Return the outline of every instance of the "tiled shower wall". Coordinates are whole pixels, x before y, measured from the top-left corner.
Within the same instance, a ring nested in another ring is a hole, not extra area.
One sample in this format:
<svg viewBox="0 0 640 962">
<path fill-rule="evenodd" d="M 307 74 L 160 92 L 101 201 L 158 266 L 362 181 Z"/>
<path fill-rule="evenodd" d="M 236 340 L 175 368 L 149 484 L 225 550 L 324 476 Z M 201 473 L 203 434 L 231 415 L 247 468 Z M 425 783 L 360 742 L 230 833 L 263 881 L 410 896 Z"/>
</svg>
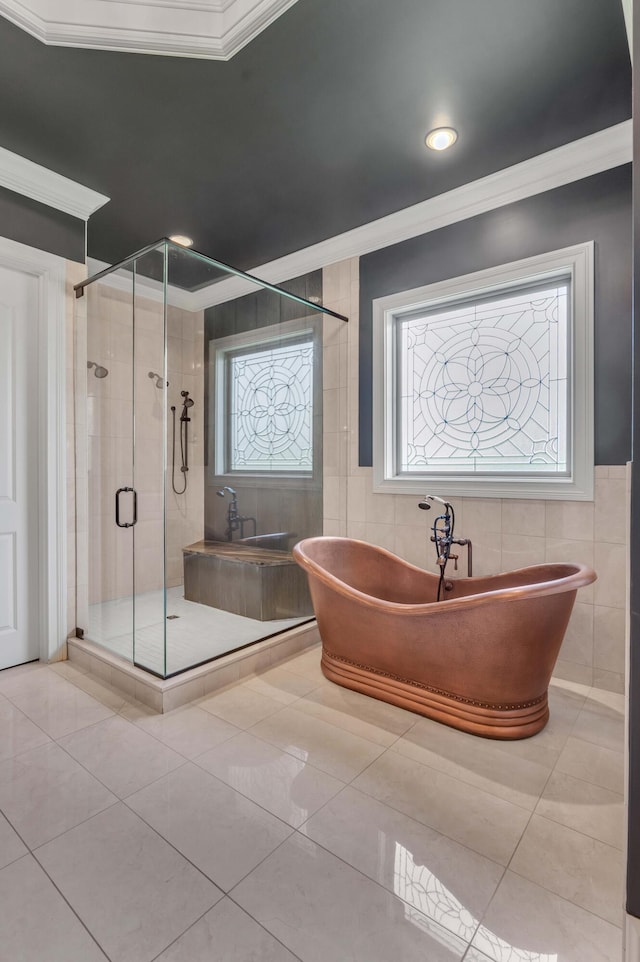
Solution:
<svg viewBox="0 0 640 962">
<path fill-rule="evenodd" d="M 195 313 L 169 306 L 167 321 L 168 331 L 167 354 L 168 358 L 169 408 L 175 405 L 175 486 L 179 492 L 184 486 L 183 474 L 180 470 L 180 427 L 179 420 L 182 407 L 181 390 L 188 390 L 195 404 L 188 412 L 191 419 L 188 425 L 188 482 L 185 494 L 176 495 L 171 486 L 172 463 L 172 415 L 170 408 L 167 415 L 167 483 L 166 487 L 167 523 L 167 586 L 171 587 L 183 584 L 183 548 L 204 538 L 204 315 L 202 311 Z"/>
<path fill-rule="evenodd" d="M 103 284 L 89 287 L 85 297 L 76 302 L 76 337 L 68 339 L 68 373 L 75 363 L 75 383 L 68 396 L 75 399 L 76 445 L 69 433 L 69 498 L 76 476 L 75 508 L 78 560 L 69 558 L 69 569 L 77 567 L 78 588 L 87 580 L 89 604 L 131 595 L 131 532 L 117 529 L 114 523 L 114 491 L 130 477 L 132 444 L 131 294 Z M 203 536 L 203 335 L 202 314 L 168 308 L 167 375 L 167 447 L 168 469 L 166 483 L 167 529 L 167 578 L 169 586 L 182 583 L 182 548 Z M 158 389 L 148 372 L 163 372 L 163 316 L 161 303 L 137 296 L 135 349 L 136 487 L 138 494 L 138 522 L 135 529 L 136 592 L 143 592 L 163 587 L 162 540 L 163 490 L 163 449 L 162 442 L 164 389 Z M 180 470 L 179 423 L 182 390 L 189 390 L 195 403 L 190 412 L 188 491 L 177 497 L 171 487 L 172 427 L 170 405 L 176 405 L 176 485 L 180 491 L 184 480 Z M 87 375 L 86 358 L 108 367 L 109 375 L 102 379 Z M 80 611 L 70 628 L 86 623 L 86 612 Z M 79 590 L 79 598 L 88 593 Z"/>
<path fill-rule="evenodd" d="M 594 566 L 599 578 L 594 584 L 580 590 L 556 668 L 556 674 L 569 680 L 620 692 L 624 690 L 627 528 L 626 517 L 626 465 L 596 466 L 594 502 L 576 502 L 455 498 L 456 536 L 472 539 L 474 575 L 490 574 L 549 561 L 575 561 Z M 324 304 L 350 317 L 347 325 L 325 318 L 324 443 L 324 534 L 354 537 L 385 547 L 414 564 L 436 571 L 434 547 L 429 540 L 429 513 L 418 510 L 416 496 L 373 493 L 372 468 L 358 466 L 358 323 L 359 311 L 358 258 L 353 258 L 323 270 Z M 459 573 L 466 574 L 466 549 L 459 548 Z M 432 492 L 446 497 L 447 491 Z"/>
</svg>

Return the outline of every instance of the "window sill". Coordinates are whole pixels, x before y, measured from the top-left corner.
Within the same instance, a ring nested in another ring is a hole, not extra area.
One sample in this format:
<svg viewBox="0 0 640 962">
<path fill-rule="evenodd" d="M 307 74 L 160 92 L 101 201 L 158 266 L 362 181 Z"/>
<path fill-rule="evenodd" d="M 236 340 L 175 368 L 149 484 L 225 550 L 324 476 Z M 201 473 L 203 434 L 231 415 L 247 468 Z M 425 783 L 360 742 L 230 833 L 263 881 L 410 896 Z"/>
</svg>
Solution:
<svg viewBox="0 0 640 962">
<path fill-rule="evenodd" d="M 463 479 L 459 477 L 443 475 L 434 475 L 408 478 L 402 477 L 379 479 L 374 478 L 373 491 L 377 493 L 388 494 L 422 495 L 436 493 L 448 497 L 491 498 L 526 500 L 592 501 L 594 496 L 594 474 L 592 470 L 584 484 L 580 485 L 574 480 L 565 478 L 539 480 L 524 479 L 520 481 L 512 479 L 480 478 L 476 477 Z"/>
</svg>

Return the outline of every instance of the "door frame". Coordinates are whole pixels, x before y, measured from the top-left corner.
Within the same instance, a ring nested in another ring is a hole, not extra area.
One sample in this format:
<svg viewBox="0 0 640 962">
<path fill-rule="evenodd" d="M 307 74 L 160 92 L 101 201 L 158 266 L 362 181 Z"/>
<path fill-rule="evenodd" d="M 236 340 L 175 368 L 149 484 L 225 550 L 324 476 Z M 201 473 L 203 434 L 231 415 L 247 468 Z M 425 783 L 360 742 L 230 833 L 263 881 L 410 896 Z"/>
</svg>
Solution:
<svg viewBox="0 0 640 962">
<path fill-rule="evenodd" d="M 39 580 L 38 614 L 39 656 L 42 663 L 66 658 L 67 616 L 66 437 L 66 339 L 65 335 L 66 261 L 61 257 L 0 237 L 0 266 L 34 277 L 37 283 L 37 375 L 41 389 L 38 394 L 37 429 L 38 475 L 37 481 L 38 525 L 37 563 Z"/>
</svg>

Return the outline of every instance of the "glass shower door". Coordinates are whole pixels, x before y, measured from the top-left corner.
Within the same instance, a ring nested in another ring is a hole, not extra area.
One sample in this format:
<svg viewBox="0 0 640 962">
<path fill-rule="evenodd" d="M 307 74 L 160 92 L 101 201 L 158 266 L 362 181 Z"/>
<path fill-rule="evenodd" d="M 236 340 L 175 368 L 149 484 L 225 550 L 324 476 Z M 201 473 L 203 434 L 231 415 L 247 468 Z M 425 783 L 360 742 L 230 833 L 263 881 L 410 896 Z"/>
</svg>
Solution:
<svg viewBox="0 0 640 962">
<path fill-rule="evenodd" d="M 166 572 L 165 525 L 166 506 L 165 483 L 168 401 L 169 393 L 174 387 L 172 374 L 167 371 L 167 337 L 164 283 L 165 267 L 165 250 L 163 245 L 138 257 L 133 264 L 134 372 L 133 406 L 134 412 L 134 482 L 138 504 L 137 520 L 133 534 L 134 614 L 133 660 L 136 665 L 161 677 L 166 675 L 166 635 L 167 613 L 165 592 Z"/>
<path fill-rule="evenodd" d="M 78 356 L 86 359 L 86 394 L 87 526 L 78 532 L 78 587 L 85 586 L 87 605 L 80 623 L 86 638 L 128 660 L 133 660 L 133 602 L 134 592 L 133 533 L 136 517 L 136 502 L 133 473 L 133 308 L 131 275 L 122 270 L 110 277 L 107 283 L 97 284 L 86 291 L 86 327 L 78 320 Z M 83 333 L 86 338 L 86 353 L 82 348 Z M 83 454 L 80 448 L 77 456 L 82 460 Z"/>
</svg>

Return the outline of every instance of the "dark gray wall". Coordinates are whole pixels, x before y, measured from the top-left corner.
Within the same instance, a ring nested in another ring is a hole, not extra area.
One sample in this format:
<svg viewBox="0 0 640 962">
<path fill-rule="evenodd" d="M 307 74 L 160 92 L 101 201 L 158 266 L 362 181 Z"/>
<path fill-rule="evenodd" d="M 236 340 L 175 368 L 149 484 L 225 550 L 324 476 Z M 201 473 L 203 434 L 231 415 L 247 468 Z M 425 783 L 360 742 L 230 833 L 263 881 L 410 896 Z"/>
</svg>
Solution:
<svg viewBox="0 0 640 962">
<path fill-rule="evenodd" d="M 85 262 L 85 221 L 0 187 L 0 236 L 11 239 L 32 247 L 52 253 L 77 262 Z"/>
<path fill-rule="evenodd" d="M 629 667 L 629 760 L 627 893 L 626 907 L 628 913 L 640 918 L 640 789 L 640 555 L 638 549 L 640 534 L 640 467 L 638 460 L 640 449 L 640 418 L 635 416 L 633 431 L 633 466 L 631 482 L 630 571 L 630 644 Z M 633 408 L 636 413 L 640 402 L 640 136 L 640 119 L 636 112 L 633 122 L 634 195 L 633 214 L 633 275 L 634 305 Z M 635 63 L 640 55 L 640 0 L 634 0 L 633 9 Z M 640 103 L 640 75 L 636 69 L 634 73 L 634 101 Z"/>
<path fill-rule="evenodd" d="M 372 464 L 372 299 L 591 240 L 595 241 L 595 455 L 597 464 L 623 464 L 630 458 L 631 440 L 631 165 L 626 165 L 452 225 L 360 258 L 360 465 Z"/>
<path fill-rule="evenodd" d="M 204 358 L 205 374 L 205 492 L 205 539 L 210 540 L 225 540 L 226 516 L 229 501 L 216 496 L 216 492 L 223 484 L 230 484 L 237 491 L 240 513 L 257 518 L 257 534 L 285 531 L 295 534 L 297 540 L 322 533 L 322 478 L 262 480 L 217 477 L 209 466 L 214 461 L 210 454 L 214 444 L 209 376 L 209 346 L 212 339 L 225 337 L 307 316 L 303 306 L 271 291 L 260 290 L 253 294 L 205 310 Z M 280 285 L 289 292 L 305 298 L 322 298 L 322 271 L 318 270 Z M 317 354 L 316 380 L 320 388 L 314 401 L 314 409 L 318 420 L 318 458 L 322 459 L 321 349 Z M 315 321 L 321 345 L 322 317 L 319 313 Z M 252 524 L 246 526 L 245 535 L 253 534 Z"/>
</svg>

